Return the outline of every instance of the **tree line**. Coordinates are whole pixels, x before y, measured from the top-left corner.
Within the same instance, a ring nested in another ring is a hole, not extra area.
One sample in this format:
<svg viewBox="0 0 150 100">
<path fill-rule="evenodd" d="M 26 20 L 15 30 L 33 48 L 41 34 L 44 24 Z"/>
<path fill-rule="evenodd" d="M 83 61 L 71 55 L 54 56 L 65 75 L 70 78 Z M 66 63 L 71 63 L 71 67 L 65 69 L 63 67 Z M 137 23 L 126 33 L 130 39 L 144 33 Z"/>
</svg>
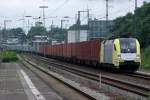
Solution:
<svg viewBox="0 0 150 100">
<path fill-rule="evenodd" d="M 136 10 L 134 14 L 133 13 L 129 13 L 125 16 L 116 18 L 114 21 L 115 23 L 114 27 L 112 31 L 113 31 L 114 35 L 118 36 L 125 35 L 127 33 L 131 33 L 130 35 L 139 39 L 140 42 L 142 47 L 147 47 L 150 43 L 150 3 L 144 2 L 144 5 Z"/>
</svg>

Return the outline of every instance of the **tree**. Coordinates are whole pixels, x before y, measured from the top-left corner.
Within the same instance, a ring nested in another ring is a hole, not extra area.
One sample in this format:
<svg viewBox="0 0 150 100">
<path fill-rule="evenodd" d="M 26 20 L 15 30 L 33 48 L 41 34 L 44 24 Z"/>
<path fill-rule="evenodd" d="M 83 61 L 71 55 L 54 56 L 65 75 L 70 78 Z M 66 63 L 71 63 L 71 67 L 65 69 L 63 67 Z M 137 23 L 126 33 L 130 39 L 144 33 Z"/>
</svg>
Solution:
<svg viewBox="0 0 150 100">
<path fill-rule="evenodd" d="M 21 44 L 22 43 L 26 41 L 26 35 L 22 28 L 15 28 L 11 29 L 5 30 L 3 28 L 2 33 L 6 33 L 2 35 L 5 35 L 4 37 L 6 38 L 4 39 L 13 38 L 18 38 Z"/>
<path fill-rule="evenodd" d="M 122 35 L 122 33 L 128 33 L 128 32 L 132 33 L 131 35 L 139 39 L 141 43 L 142 48 L 143 47 L 147 47 L 146 46 L 150 45 L 150 3 L 144 2 L 144 5 L 136 10 L 135 13 L 137 14 L 134 14 L 128 13 L 126 16 L 120 17 L 116 19 L 115 20 L 115 24 L 113 29 L 113 33 L 118 36 Z M 135 33 L 135 22 L 136 24 L 136 29 L 137 33 Z"/>
<path fill-rule="evenodd" d="M 14 28 L 16 29 L 12 29 L 11 28 L 10 33 L 14 34 L 15 37 L 16 35 L 19 39 L 21 43 L 26 42 L 26 35 L 22 28 Z"/>
<path fill-rule="evenodd" d="M 37 26 L 35 27 L 31 27 L 31 28 L 28 33 L 27 36 L 30 40 L 33 36 L 38 35 L 45 35 L 47 32 L 45 27 L 41 26 Z"/>
<path fill-rule="evenodd" d="M 126 16 L 117 18 L 116 20 L 115 18 L 115 25 L 113 29 L 113 33 L 118 36 L 119 35 L 123 35 L 125 33 L 130 33 L 128 32 L 133 33 L 134 32 L 133 23 L 133 14 L 132 13 L 128 13 Z"/>
<path fill-rule="evenodd" d="M 60 41 L 65 41 L 67 36 L 66 37 L 67 31 L 67 29 L 55 28 L 53 28 L 49 33 L 50 37 L 53 39 Z"/>
<path fill-rule="evenodd" d="M 79 28 L 78 24 L 74 24 L 68 28 L 70 29 L 68 30 L 78 30 Z M 88 25 L 80 25 L 80 30 L 88 30 Z"/>
<path fill-rule="evenodd" d="M 145 46 L 149 45 L 150 41 L 150 15 L 146 17 L 142 22 L 141 28 L 142 34 L 140 34 L 140 39 L 142 43 L 143 45 L 144 43 L 144 47 Z"/>
<path fill-rule="evenodd" d="M 14 28 L 10 30 L 10 33 L 14 35 L 15 36 L 22 36 L 20 35 L 25 36 L 25 33 L 22 28 Z"/>
</svg>

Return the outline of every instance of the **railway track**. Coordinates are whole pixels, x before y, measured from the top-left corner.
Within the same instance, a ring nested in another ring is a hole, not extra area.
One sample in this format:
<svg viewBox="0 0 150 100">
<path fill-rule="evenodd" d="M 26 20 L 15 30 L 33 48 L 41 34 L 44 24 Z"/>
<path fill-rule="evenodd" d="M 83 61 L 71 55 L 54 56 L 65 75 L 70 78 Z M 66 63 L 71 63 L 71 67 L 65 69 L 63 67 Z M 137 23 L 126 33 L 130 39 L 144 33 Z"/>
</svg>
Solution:
<svg viewBox="0 0 150 100">
<path fill-rule="evenodd" d="M 143 79 L 148 80 L 150 81 L 150 75 L 144 74 L 138 73 L 140 72 L 136 72 L 133 74 L 124 74 L 127 75 L 134 77 Z"/>
<path fill-rule="evenodd" d="M 144 73 L 140 71 L 138 71 L 136 72 L 131 74 L 127 73 L 123 73 L 123 75 L 137 78 L 142 79 L 149 80 L 150 82 L 150 73 Z M 45 59 L 43 60 L 48 60 L 49 61 L 51 59 L 43 57 L 40 56 L 40 58 Z M 56 62 L 56 60 L 51 60 L 51 62 Z M 35 56 L 31 56 L 34 57 L 36 60 L 36 57 Z M 57 61 L 57 62 L 62 63 L 62 62 Z M 67 66 L 69 66 L 68 64 Z M 64 65 L 64 62 L 63 63 Z M 118 73 L 118 75 L 119 75 L 119 74 Z"/>
<path fill-rule="evenodd" d="M 46 69 L 42 67 L 40 67 L 35 63 L 30 60 L 28 60 L 30 59 L 23 56 L 19 56 L 20 57 L 18 58 L 22 60 L 22 64 L 27 67 L 33 72 L 37 74 L 38 73 L 40 72 L 36 71 L 36 69 L 44 73 L 45 74 L 46 74 L 54 78 L 67 86 L 72 89 L 78 92 L 89 99 L 90 100 L 107 100 L 110 98 L 108 97 L 103 96 L 105 95 L 101 96 L 103 95 L 97 95 L 99 96 L 95 95 L 98 93 L 94 92 L 94 93 L 89 90 L 88 91 L 89 92 L 85 92 L 88 90 L 84 90 L 86 89 L 83 87 L 84 89 L 78 89 L 81 88 L 77 86 L 79 85 L 75 84 L 75 86 L 71 85 L 70 82 L 66 82 L 60 78 L 60 77 L 56 75 L 56 76 L 52 73 L 49 72 L 48 69 Z M 44 77 L 40 75 L 39 75 L 37 76 Z M 46 78 L 41 79 L 43 80 Z"/>
<path fill-rule="evenodd" d="M 123 90 L 127 90 L 126 91 L 134 93 L 144 97 L 148 97 L 150 94 L 150 87 L 142 85 L 140 85 L 136 83 L 130 82 L 123 80 L 122 80 L 112 77 L 105 75 L 101 75 L 102 83 L 113 86 L 114 87 L 116 87 Z M 99 82 L 99 74 L 97 74 L 87 71 L 76 68 L 70 67 L 64 64 L 60 64 L 49 60 L 46 58 L 40 57 L 36 58 L 38 57 L 34 58 L 39 61 L 43 62 L 47 64 L 60 69 L 74 74 L 84 77 L 88 79 L 95 80 L 93 81 Z M 129 74 L 132 75 L 134 77 L 142 78 L 147 79 L 149 79 L 149 76 L 144 76 L 143 74 L 143 76 L 139 74 Z M 27 58 L 30 59 L 32 58 Z"/>
<path fill-rule="evenodd" d="M 137 76 L 141 76 L 146 79 L 150 80 L 150 73 L 140 72 L 142 71 L 138 71 L 135 73 Z"/>
</svg>

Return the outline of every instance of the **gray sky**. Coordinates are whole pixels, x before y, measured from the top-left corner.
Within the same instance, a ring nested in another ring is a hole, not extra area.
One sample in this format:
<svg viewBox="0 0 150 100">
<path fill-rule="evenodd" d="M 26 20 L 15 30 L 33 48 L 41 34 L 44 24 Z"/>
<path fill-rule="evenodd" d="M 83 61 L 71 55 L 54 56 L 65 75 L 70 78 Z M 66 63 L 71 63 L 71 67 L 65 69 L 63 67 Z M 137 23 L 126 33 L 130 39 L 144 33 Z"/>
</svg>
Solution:
<svg viewBox="0 0 150 100">
<path fill-rule="evenodd" d="M 3 27 L 3 23 L 4 19 L 9 20 L 11 20 L 12 21 L 7 23 L 7 28 L 19 27 L 23 27 L 22 21 L 16 21 L 23 18 L 23 16 L 30 15 L 34 17 L 38 17 L 38 16 L 42 15 L 42 10 L 38 7 L 41 5 L 47 5 L 49 8 L 45 10 L 46 14 L 46 17 L 50 17 L 57 16 L 59 17 L 53 19 L 55 25 L 59 25 L 60 27 L 60 19 L 64 16 L 70 16 L 69 23 L 65 25 L 68 25 L 66 26 L 73 24 L 75 21 L 75 14 L 77 14 L 77 11 L 80 10 L 85 10 L 88 8 L 90 9 L 90 13 L 92 18 L 100 18 L 104 19 L 105 15 L 105 0 L 44 0 L 44 3 L 43 0 L 0 0 L 0 8 L 1 6 L 0 13 L 0 26 Z M 134 10 L 134 0 L 111 0 L 109 3 L 109 19 L 115 19 L 116 17 L 125 15 L 126 13 L 130 11 L 133 12 Z M 143 1 L 147 1 L 150 2 L 150 0 L 138 0 L 138 7 L 140 7 L 143 3 Z M 52 21 L 52 18 L 46 20 L 46 26 L 49 27 Z M 85 19 L 84 21 L 86 15 L 84 13 L 81 18 L 82 22 L 84 23 Z M 31 17 L 30 19 L 30 24 L 32 23 L 34 26 L 34 21 Z M 27 18 L 25 21 L 25 26 L 27 26 Z"/>
</svg>

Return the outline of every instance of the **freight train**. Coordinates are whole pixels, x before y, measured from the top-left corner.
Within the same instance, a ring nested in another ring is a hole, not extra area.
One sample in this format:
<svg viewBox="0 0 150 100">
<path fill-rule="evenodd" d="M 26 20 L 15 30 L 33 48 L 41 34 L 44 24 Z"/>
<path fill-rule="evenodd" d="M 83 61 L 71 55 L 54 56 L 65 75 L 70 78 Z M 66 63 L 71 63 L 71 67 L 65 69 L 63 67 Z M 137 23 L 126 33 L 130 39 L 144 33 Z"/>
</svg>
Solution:
<svg viewBox="0 0 150 100">
<path fill-rule="evenodd" d="M 114 39 L 109 39 L 105 40 L 103 39 L 93 40 L 75 43 L 61 44 L 55 45 L 51 45 L 47 43 L 34 47 L 15 47 L 14 50 L 26 52 L 30 52 L 44 56 L 57 59 L 68 61 L 81 64 L 85 64 L 97 66 L 101 67 L 101 66 L 109 68 L 112 68 L 124 71 L 131 72 L 135 72 L 139 68 L 141 64 L 140 47 L 139 41 L 135 38 L 116 38 Z"/>
</svg>

